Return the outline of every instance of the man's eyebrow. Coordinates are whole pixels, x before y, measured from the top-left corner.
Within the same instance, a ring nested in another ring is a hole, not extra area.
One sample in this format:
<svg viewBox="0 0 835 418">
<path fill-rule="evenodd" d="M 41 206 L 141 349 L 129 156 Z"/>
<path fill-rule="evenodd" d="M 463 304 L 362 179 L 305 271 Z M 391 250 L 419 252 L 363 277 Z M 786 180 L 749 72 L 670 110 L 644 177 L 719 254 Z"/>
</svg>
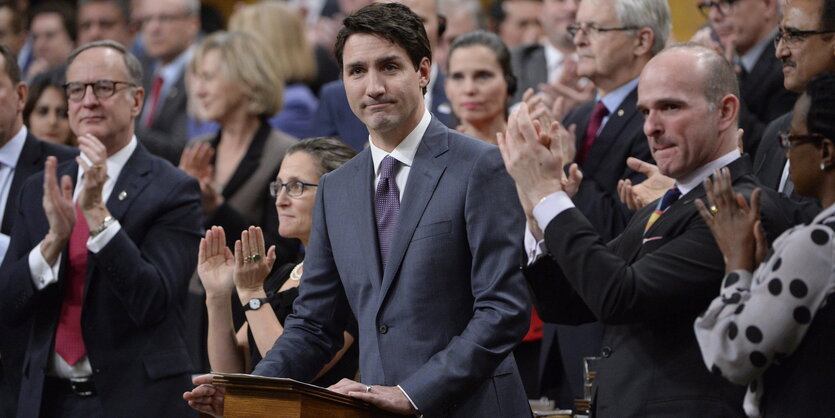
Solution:
<svg viewBox="0 0 835 418">
<path fill-rule="evenodd" d="M 398 61 L 401 59 L 398 55 L 389 55 L 377 59 L 376 61 L 375 59 L 375 63 L 379 65 L 380 64 L 391 62 Z"/>
</svg>

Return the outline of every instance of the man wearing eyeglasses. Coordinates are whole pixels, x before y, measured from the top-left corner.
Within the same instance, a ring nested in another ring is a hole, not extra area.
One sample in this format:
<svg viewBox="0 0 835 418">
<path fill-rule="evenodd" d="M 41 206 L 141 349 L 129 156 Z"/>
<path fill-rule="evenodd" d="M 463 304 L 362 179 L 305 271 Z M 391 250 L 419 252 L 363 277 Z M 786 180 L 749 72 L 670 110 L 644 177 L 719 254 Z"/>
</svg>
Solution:
<svg viewBox="0 0 835 418">
<path fill-rule="evenodd" d="M 780 9 L 779 0 L 723 0 L 715 1 L 699 0 L 697 4 L 699 9 L 705 17 L 709 19 L 710 28 L 705 31 L 713 31 L 716 39 L 703 42 L 720 49 L 725 48 L 726 55 L 737 68 L 742 102 L 740 113 L 740 127 L 744 129 L 743 148 L 746 153 L 754 154 L 767 124 L 791 109 L 798 95 L 784 88 L 780 62 L 775 56 L 774 40 L 778 32 L 777 28 L 780 18 Z"/>
<path fill-rule="evenodd" d="M 187 112 L 187 98 L 185 82 L 186 67 L 193 53 L 200 29 L 200 4 L 198 0 L 143 0 L 135 12 L 134 21 L 139 25 L 148 60 L 143 62 L 143 77 L 142 84 L 146 92 L 146 98 L 141 114 L 137 120 L 137 131 L 144 142 L 148 144 L 150 150 L 177 165 L 184 146 L 192 135 L 189 131 L 189 118 Z"/>
<path fill-rule="evenodd" d="M 111 41 L 99 41 L 80 47 L 69 56 L 65 88 L 69 103 L 69 121 L 83 155 L 59 165 L 52 156 L 46 160 L 45 171 L 30 178 L 23 187 L 7 256 L 0 270 L 0 318 L 8 322 L 33 321 L 26 351 L 18 410 L 18 417 L 56 416 L 67 417 L 113 416 L 184 416 L 188 409 L 178 401 L 179 393 L 189 387 L 190 359 L 185 347 L 181 309 L 198 246 L 201 208 L 198 182 L 147 151 L 134 136 L 134 124 L 144 98 L 140 64 L 123 46 Z"/>
<path fill-rule="evenodd" d="M 800 94 L 809 80 L 822 73 L 835 71 L 835 0 L 792 0 L 787 3 L 775 42 L 776 55 L 782 63 L 785 88 Z M 789 130 L 792 113 L 788 112 L 768 125 L 763 136 L 762 143 L 756 155 L 754 166 L 755 173 L 763 184 L 776 190 L 791 198 L 802 210 L 807 220 L 811 220 L 820 209 L 819 205 L 813 200 L 799 196 L 794 191 L 794 186 L 789 177 L 789 165 L 785 152 L 779 145 L 778 132 Z"/>
<path fill-rule="evenodd" d="M 642 127 L 643 120 L 636 107 L 638 78 L 646 63 L 665 47 L 671 25 L 670 12 L 666 1 L 590 0 L 580 2 L 576 23 L 567 27 L 577 49 L 577 71 L 579 76 L 589 78 L 597 87 L 596 99 L 582 105 L 567 115 L 564 121 L 566 127 L 575 125 L 576 142 L 572 141 L 567 162 L 576 162 L 584 177 L 573 199 L 574 203 L 591 222 L 604 240 L 610 240 L 621 232 L 632 215 L 631 211 L 619 201 L 617 194 L 618 179 L 627 178 L 634 182 L 642 182 L 645 176 L 626 165 L 627 158 L 632 157 L 647 161 L 652 159 Z M 544 362 L 542 386 L 554 385 L 553 378 L 564 370 L 572 398 L 582 398 L 582 357 L 600 355 L 601 324 L 595 323 L 576 327 L 547 325 L 543 345 Z"/>
</svg>

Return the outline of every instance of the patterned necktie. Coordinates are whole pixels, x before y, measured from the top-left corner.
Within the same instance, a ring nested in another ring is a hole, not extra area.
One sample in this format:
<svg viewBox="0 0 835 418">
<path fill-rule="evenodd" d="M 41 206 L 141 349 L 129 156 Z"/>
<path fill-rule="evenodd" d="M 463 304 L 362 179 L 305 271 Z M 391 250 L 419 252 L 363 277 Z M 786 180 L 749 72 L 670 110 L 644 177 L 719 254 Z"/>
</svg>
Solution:
<svg viewBox="0 0 835 418">
<path fill-rule="evenodd" d="M 598 101 L 595 106 L 585 133 L 582 145 L 578 151 L 575 160 L 576 163 L 581 166 L 587 157 L 601 127 L 603 119 L 609 113 L 602 101 Z"/>
<path fill-rule="evenodd" d="M 655 210 L 651 215 L 646 225 L 644 233 L 646 233 L 657 220 L 666 210 L 670 206 L 681 196 L 681 192 L 677 187 L 673 187 L 667 191 L 659 202 Z"/>
<path fill-rule="evenodd" d="M 397 222 L 400 208 L 399 195 L 399 190 L 395 180 L 396 170 L 401 162 L 390 156 L 386 156 L 381 162 L 380 171 L 380 178 L 376 189 L 375 200 L 375 212 L 380 252 L 383 265 L 385 268 L 392 239 Z"/>
<path fill-rule="evenodd" d="M 69 240 L 67 281 L 55 339 L 55 351 L 70 365 L 75 365 L 86 353 L 81 330 L 81 315 L 84 283 L 86 274 L 88 251 L 86 244 L 89 236 L 89 227 L 80 209 L 76 205 L 76 223 Z"/>
</svg>

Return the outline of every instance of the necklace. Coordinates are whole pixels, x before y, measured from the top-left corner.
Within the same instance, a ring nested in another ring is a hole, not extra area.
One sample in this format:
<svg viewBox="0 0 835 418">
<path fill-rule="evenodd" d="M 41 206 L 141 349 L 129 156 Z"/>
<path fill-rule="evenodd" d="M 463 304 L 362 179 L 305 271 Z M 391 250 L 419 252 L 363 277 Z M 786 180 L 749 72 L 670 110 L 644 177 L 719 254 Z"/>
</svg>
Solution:
<svg viewBox="0 0 835 418">
<path fill-rule="evenodd" d="M 299 281 L 302 275 L 303 266 L 303 262 L 300 263 L 294 267 L 290 274 L 289 278 L 290 280 Z"/>
</svg>

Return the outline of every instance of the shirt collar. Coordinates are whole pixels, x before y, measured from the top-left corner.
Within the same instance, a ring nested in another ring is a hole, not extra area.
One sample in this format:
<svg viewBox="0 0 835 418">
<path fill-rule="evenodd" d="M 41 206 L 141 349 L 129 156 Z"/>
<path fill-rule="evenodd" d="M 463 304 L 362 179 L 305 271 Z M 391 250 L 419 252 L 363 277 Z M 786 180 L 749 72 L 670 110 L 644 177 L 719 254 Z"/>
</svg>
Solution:
<svg viewBox="0 0 835 418">
<path fill-rule="evenodd" d="M 375 146 L 369 137 L 369 146 L 372 156 L 375 172 L 375 176 L 379 174 L 379 168 L 382 161 L 389 154 L 403 165 L 411 167 L 418 147 L 429 125 L 431 118 L 431 112 L 425 111 L 419 123 L 391 153 L 387 153 L 383 150 Z"/>
<path fill-rule="evenodd" d="M 715 170 L 724 167 L 742 156 L 738 149 L 734 149 L 734 150 L 722 156 L 715 160 L 700 167 L 688 175 L 680 179 L 676 179 L 676 185 L 683 195 L 685 195 L 702 183 L 703 180 L 712 174 Z"/>
<path fill-rule="evenodd" d="M 0 147 L 0 163 L 10 167 L 15 168 L 18 162 L 20 155 L 25 144 L 25 140 L 28 131 L 24 124 L 21 128 L 4 146 Z"/>
<path fill-rule="evenodd" d="M 598 96 L 597 99 L 603 102 L 610 115 L 614 110 L 618 109 L 629 94 L 636 88 L 640 78 L 636 78 L 614 90 L 603 97 Z"/>
<path fill-rule="evenodd" d="M 158 62 L 155 75 L 160 76 L 167 83 L 179 79 L 183 72 L 186 64 L 191 58 L 195 49 L 193 44 L 168 64 L 162 65 Z"/>
<path fill-rule="evenodd" d="M 128 144 L 114 154 L 107 158 L 106 162 L 108 179 L 114 180 L 118 178 L 122 169 L 129 159 L 137 147 L 138 142 L 136 136 L 134 135 Z M 91 161 L 85 154 L 81 153 L 81 158 L 86 164 L 91 165 Z"/>
<path fill-rule="evenodd" d="M 773 32 L 762 41 L 753 47 L 746 53 L 740 57 L 740 63 L 745 70 L 749 73 L 751 72 L 765 49 L 773 40 L 777 32 L 777 28 Z"/>
<path fill-rule="evenodd" d="M 561 51 L 553 46 L 550 42 L 543 42 L 544 52 L 549 80 L 550 81 L 556 78 L 556 72 L 560 67 L 565 59 L 565 54 Z"/>
</svg>

